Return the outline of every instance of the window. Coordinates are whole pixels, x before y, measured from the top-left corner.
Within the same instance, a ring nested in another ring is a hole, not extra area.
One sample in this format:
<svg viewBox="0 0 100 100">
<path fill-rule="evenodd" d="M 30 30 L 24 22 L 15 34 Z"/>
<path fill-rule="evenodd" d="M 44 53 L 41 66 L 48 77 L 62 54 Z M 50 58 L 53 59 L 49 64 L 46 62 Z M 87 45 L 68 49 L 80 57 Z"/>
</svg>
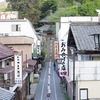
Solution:
<svg viewBox="0 0 100 100">
<path fill-rule="evenodd" d="M 11 28 L 13 32 L 21 31 L 21 25 L 17 24 L 13 25 L 12 26 Z"/>
<path fill-rule="evenodd" d="M 88 100 L 88 89 L 86 88 L 81 88 L 80 91 L 80 100 Z"/>
</svg>

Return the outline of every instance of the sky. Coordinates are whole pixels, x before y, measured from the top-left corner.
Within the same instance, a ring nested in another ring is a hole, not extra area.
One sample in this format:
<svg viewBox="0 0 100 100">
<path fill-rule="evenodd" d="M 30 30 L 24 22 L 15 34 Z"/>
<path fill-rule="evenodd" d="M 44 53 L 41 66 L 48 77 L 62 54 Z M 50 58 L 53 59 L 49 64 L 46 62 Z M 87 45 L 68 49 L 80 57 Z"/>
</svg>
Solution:
<svg viewBox="0 0 100 100">
<path fill-rule="evenodd" d="M 0 2 L 4 1 L 6 0 L 0 0 Z"/>
</svg>

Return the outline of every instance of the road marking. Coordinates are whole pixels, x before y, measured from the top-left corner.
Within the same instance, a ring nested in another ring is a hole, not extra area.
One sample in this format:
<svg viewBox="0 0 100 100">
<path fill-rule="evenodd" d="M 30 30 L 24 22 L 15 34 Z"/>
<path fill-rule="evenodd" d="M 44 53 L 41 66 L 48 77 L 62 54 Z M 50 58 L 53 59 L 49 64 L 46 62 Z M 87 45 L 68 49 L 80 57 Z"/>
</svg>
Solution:
<svg viewBox="0 0 100 100">
<path fill-rule="evenodd" d="M 54 86 L 55 96 L 55 100 L 57 100 L 57 98 L 56 87 L 55 82 L 54 71 L 53 72 L 53 78 Z"/>
<path fill-rule="evenodd" d="M 42 100 L 43 96 L 43 94 L 45 82 L 47 70 L 47 66 L 46 68 L 45 75 L 44 77 L 42 90 L 41 96 L 41 100 Z"/>
</svg>

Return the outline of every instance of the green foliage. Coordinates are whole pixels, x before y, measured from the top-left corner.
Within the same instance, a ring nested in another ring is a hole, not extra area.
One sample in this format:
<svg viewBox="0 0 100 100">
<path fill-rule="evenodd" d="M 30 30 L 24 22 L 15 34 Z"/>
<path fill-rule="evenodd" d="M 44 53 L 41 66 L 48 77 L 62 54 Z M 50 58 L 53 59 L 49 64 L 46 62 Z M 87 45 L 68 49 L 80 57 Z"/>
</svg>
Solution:
<svg viewBox="0 0 100 100">
<path fill-rule="evenodd" d="M 6 2 L 1 2 L 0 5 L 0 11 L 6 11 L 6 10 L 8 3 Z"/>
<path fill-rule="evenodd" d="M 97 14 L 96 9 L 100 9 L 100 0 L 59 0 L 57 8 L 57 11 L 52 15 L 48 17 L 48 21 L 54 22 L 59 21 L 61 17 L 74 16 L 96 16 Z M 61 1 L 63 1 L 62 5 L 61 2 Z"/>
<path fill-rule="evenodd" d="M 41 55 L 42 55 L 44 61 L 46 54 L 46 50 L 42 49 L 41 51 Z"/>
<path fill-rule="evenodd" d="M 93 16 L 97 15 L 96 8 L 97 10 L 98 6 L 96 6 L 96 3 L 92 1 L 88 0 L 87 1 L 83 1 L 85 2 L 81 5 L 79 5 L 78 10 L 79 15 L 82 16 Z M 99 4 L 99 6 L 100 6 L 100 5 Z"/>
<path fill-rule="evenodd" d="M 6 10 L 10 10 L 19 11 L 19 18 L 24 18 L 25 17 L 29 19 L 33 24 L 36 24 L 38 21 L 40 17 L 41 11 L 40 13 L 41 4 L 41 0 L 10 0 L 10 2 L 8 6 L 8 9 Z"/>
<path fill-rule="evenodd" d="M 75 16 L 76 14 L 76 6 L 70 6 L 72 7 L 64 8 L 58 8 L 58 9 L 53 15 L 48 17 L 48 20 L 52 22 L 56 22 L 60 20 L 61 17 L 71 16 Z"/>
<path fill-rule="evenodd" d="M 52 10 L 52 12 L 55 12 L 57 8 L 57 4 L 56 4 L 55 0 L 44 0 L 44 1 L 41 8 L 41 18 L 43 18 L 49 14 L 50 14 L 50 10 Z"/>
</svg>

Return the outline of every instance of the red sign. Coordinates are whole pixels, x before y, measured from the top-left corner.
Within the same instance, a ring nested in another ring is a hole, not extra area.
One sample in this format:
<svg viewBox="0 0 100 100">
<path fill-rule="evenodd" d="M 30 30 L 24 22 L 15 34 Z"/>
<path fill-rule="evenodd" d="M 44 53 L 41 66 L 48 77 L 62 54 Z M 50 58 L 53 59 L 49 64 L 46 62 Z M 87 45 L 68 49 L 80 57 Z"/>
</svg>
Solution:
<svg viewBox="0 0 100 100">
<path fill-rule="evenodd" d="M 54 41 L 54 58 L 57 59 L 58 57 L 58 41 Z"/>
</svg>

